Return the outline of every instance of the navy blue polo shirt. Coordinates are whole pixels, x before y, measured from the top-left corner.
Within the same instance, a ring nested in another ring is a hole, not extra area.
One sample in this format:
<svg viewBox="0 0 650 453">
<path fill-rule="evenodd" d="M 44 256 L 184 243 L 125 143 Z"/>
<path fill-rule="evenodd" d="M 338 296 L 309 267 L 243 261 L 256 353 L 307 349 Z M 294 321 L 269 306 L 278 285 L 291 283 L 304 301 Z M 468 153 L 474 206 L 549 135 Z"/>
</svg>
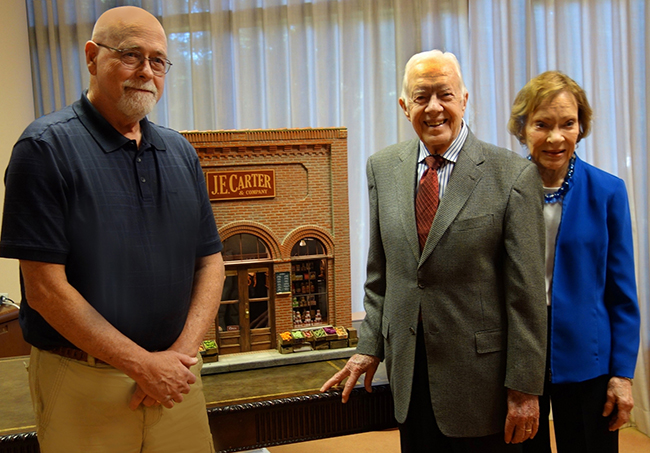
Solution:
<svg viewBox="0 0 650 453">
<path fill-rule="evenodd" d="M 192 146 L 178 133 L 151 123 L 146 118 L 141 121 L 142 138 L 140 147 L 113 128 L 92 105 L 84 94 L 79 101 L 59 111 L 36 120 L 25 131 L 15 145 L 5 176 L 6 189 L 0 251 L 1 257 L 64 264 L 68 280 L 95 309 L 122 333 L 149 351 L 165 350 L 176 340 L 182 330 L 188 315 L 196 258 L 220 252 L 222 248 L 198 158 Z M 42 349 L 72 345 L 59 334 L 30 306 L 23 289 L 20 319 L 26 341 Z"/>
</svg>

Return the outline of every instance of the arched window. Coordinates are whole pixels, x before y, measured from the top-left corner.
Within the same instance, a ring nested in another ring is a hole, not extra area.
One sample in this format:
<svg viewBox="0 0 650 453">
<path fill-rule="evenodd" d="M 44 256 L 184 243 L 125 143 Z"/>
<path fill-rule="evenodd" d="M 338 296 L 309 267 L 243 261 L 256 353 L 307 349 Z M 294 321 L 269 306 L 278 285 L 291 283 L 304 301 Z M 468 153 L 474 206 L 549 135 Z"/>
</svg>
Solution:
<svg viewBox="0 0 650 453">
<path fill-rule="evenodd" d="M 325 255 L 325 248 L 320 240 L 313 238 L 304 238 L 297 242 L 292 249 L 291 254 L 292 257 L 305 256 L 321 255 Z"/>
<path fill-rule="evenodd" d="M 326 249 L 320 240 L 310 237 L 305 237 L 296 242 L 291 251 L 292 270 L 291 274 L 292 284 L 292 300 L 294 328 L 308 327 L 327 324 L 328 314 L 327 279 L 327 266 Z"/>
<path fill-rule="evenodd" d="M 258 237 L 251 234 L 243 233 L 234 235 L 225 240 L 223 244 L 224 247 L 222 253 L 224 261 L 247 260 L 257 260 L 268 259 L 270 258 L 266 244 Z"/>
</svg>

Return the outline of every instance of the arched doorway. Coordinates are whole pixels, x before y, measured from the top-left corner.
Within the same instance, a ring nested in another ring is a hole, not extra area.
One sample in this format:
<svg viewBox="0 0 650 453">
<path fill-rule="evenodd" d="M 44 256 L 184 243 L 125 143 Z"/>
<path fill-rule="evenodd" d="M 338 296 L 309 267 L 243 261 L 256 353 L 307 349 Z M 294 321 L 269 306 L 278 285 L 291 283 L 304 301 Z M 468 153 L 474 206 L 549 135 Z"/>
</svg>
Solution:
<svg viewBox="0 0 650 453">
<path fill-rule="evenodd" d="M 219 353 L 224 354 L 270 349 L 274 347 L 273 340 L 274 322 L 274 308 L 272 263 L 268 248 L 262 239 L 252 234 L 243 233 L 234 235 L 224 240 L 223 254 L 226 270 L 226 276 L 221 303 L 216 322 Z"/>
</svg>

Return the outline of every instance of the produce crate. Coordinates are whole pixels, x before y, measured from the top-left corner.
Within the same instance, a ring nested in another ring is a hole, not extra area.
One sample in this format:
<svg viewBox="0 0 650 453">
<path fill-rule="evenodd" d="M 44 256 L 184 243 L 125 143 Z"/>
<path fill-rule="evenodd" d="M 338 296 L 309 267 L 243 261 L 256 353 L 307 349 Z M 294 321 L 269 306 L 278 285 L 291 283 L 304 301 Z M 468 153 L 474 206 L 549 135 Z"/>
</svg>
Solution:
<svg viewBox="0 0 650 453">
<path fill-rule="evenodd" d="M 312 334 L 315 342 L 327 341 L 327 336 L 323 328 L 319 328 L 312 331 Z"/>
<path fill-rule="evenodd" d="M 293 338 L 290 334 L 290 332 L 284 332 L 280 334 L 277 334 L 277 344 L 280 345 L 290 345 L 294 343 L 294 339 Z M 287 337 L 286 333 L 290 335 Z"/>
<path fill-rule="evenodd" d="M 300 344 L 306 341 L 305 334 L 300 330 L 292 330 L 291 333 L 293 340 L 293 344 Z"/>
<path fill-rule="evenodd" d="M 293 352 L 293 345 L 281 345 L 279 342 L 277 347 L 278 349 L 278 351 L 282 354 L 294 353 Z"/>
<path fill-rule="evenodd" d="M 314 350 L 321 350 L 330 349 L 330 342 L 328 341 L 315 341 L 313 347 Z"/>
<path fill-rule="evenodd" d="M 333 349 L 344 348 L 348 347 L 348 340 L 346 339 L 343 339 L 339 340 L 333 340 L 329 342 L 330 344 L 330 349 Z"/>
<path fill-rule="evenodd" d="M 304 330 L 303 333 L 305 337 L 304 340 L 310 343 L 312 343 L 315 341 L 315 337 L 312 330 Z"/>
<path fill-rule="evenodd" d="M 348 333 L 346 328 L 342 327 L 335 327 L 337 338 L 337 339 L 341 340 L 342 339 L 348 339 Z"/>
<path fill-rule="evenodd" d="M 305 342 L 303 343 L 298 345 L 294 345 L 293 348 L 293 352 L 296 353 L 308 351 L 312 351 L 313 349 L 311 343 Z"/>
<path fill-rule="evenodd" d="M 323 330 L 325 331 L 326 335 L 325 339 L 329 341 L 338 339 L 338 336 L 335 328 L 333 327 L 324 327 Z"/>
<path fill-rule="evenodd" d="M 202 359 L 204 363 L 209 363 L 218 361 L 218 346 L 215 340 L 206 340 L 201 343 L 199 349 Z"/>
</svg>

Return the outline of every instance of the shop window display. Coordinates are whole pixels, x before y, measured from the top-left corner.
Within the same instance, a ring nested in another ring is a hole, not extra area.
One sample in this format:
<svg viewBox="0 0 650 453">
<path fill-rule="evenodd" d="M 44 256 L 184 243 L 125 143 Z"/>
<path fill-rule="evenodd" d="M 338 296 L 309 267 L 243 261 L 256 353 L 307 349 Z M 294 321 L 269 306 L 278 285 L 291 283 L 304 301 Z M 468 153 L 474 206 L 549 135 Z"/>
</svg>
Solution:
<svg viewBox="0 0 650 453">
<path fill-rule="evenodd" d="M 326 253 L 322 242 L 314 238 L 304 238 L 296 243 L 291 252 L 292 262 L 291 270 L 292 292 L 293 328 L 300 328 L 327 324 L 328 319 L 327 294 L 327 261 L 325 257 Z"/>
</svg>

